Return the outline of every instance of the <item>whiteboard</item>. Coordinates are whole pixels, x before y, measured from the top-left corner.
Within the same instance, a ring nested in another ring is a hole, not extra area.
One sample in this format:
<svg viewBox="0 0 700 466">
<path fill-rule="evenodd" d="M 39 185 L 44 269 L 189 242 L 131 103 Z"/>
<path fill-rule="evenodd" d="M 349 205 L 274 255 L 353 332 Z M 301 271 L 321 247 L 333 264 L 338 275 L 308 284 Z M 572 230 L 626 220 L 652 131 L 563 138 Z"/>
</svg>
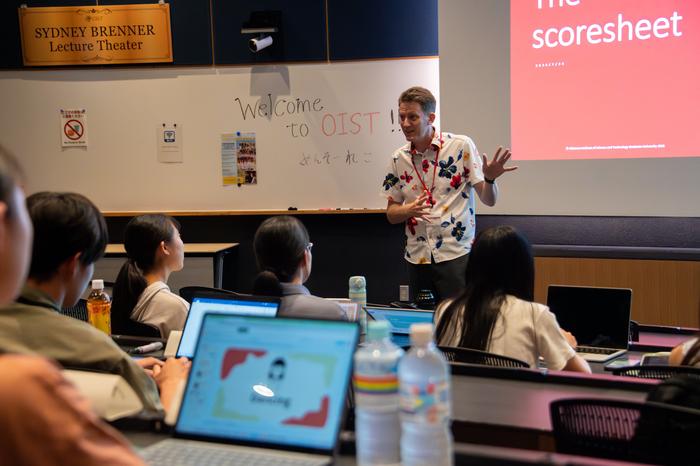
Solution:
<svg viewBox="0 0 700 466">
<path fill-rule="evenodd" d="M 86 194 L 102 211 L 189 211 L 346 208 L 382 208 L 387 202 L 378 194 L 391 153 L 404 143 L 396 113 L 398 95 L 405 89 L 416 84 L 432 89 L 438 98 L 439 68 L 437 57 L 415 59 L 244 67 L 87 69 L 14 71 L 0 72 L 0 100 L 4 105 L 0 117 L 0 143 L 19 156 L 28 175 L 28 193 L 43 190 L 68 190 Z M 222 186 L 221 134 L 239 131 L 255 133 L 257 152 L 257 185 Z M 61 148 L 60 109 L 86 108 L 87 147 Z M 163 124 L 177 124 L 182 138 L 183 163 L 158 163 L 157 129 Z"/>
</svg>

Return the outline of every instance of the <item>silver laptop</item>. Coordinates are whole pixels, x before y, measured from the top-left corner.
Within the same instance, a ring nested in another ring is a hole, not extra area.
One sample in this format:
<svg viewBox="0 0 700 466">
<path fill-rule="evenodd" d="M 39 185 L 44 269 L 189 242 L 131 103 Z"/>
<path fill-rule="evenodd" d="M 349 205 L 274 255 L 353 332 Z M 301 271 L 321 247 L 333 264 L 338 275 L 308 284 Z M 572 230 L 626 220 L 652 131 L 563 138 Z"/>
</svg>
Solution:
<svg viewBox="0 0 700 466">
<path fill-rule="evenodd" d="M 632 296 L 632 290 L 625 288 L 614 288 L 550 285 L 547 294 L 547 304 L 552 312 L 556 315 L 560 327 L 572 333 L 578 342 L 577 353 L 587 361 L 598 362 L 604 362 L 624 354 L 628 350 L 629 338 L 629 330 Z"/>
<path fill-rule="evenodd" d="M 339 437 L 352 365 L 352 358 L 359 336 L 359 326 L 352 322 L 205 314 L 177 422 L 173 439 L 164 440 L 141 451 L 142 456 L 150 465 L 213 465 L 297 464 L 324 465 L 332 463 Z"/>
<path fill-rule="evenodd" d="M 276 317 L 281 299 L 272 297 L 248 296 L 236 296 L 223 294 L 210 291 L 202 291 L 194 294 L 176 353 L 177 357 L 185 357 L 192 358 L 200 331 L 202 320 L 205 313 L 212 313 Z"/>
</svg>

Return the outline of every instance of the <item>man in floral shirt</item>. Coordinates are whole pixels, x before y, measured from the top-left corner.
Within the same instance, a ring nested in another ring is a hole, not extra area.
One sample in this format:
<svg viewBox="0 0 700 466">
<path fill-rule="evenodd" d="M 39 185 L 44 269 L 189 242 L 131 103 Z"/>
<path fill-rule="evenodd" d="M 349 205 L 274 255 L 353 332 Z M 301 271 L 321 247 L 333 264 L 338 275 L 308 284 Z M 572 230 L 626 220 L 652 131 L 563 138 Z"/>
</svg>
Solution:
<svg viewBox="0 0 700 466">
<path fill-rule="evenodd" d="M 411 288 L 415 292 L 424 289 L 431 289 L 438 300 L 450 297 L 464 288 L 466 267 L 475 232 L 474 191 L 485 205 L 494 206 L 498 195 L 496 179 L 504 173 L 518 168 L 505 166 L 511 155 L 510 150 L 499 147 L 490 163 L 485 154 L 480 156 L 474 143 L 469 137 L 439 131 L 434 128 L 436 101 L 429 89 L 413 87 L 402 93 L 399 99 L 399 116 L 402 129 L 408 143 L 393 153 L 381 191 L 388 200 L 387 217 L 392 224 L 406 222 L 406 244 L 405 257 L 409 264 Z"/>
</svg>

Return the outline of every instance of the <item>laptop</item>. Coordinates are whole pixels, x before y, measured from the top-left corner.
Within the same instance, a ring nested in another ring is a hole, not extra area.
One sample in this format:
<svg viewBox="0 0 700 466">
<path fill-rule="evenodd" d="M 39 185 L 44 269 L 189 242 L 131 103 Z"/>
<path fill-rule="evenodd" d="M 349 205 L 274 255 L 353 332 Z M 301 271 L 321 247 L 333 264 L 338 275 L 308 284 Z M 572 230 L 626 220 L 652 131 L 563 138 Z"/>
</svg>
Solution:
<svg viewBox="0 0 700 466">
<path fill-rule="evenodd" d="M 205 313 L 211 313 L 276 317 L 281 299 L 273 297 L 249 296 L 236 296 L 207 291 L 203 291 L 194 294 L 176 353 L 177 357 L 186 357 L 190 358 L 194 355 L 196 343 L 200 330 L 202 320 Z"/>
<path fill-rule="evenodd" d="M 410 309 L 406 308 L 391 308 L 373 307 L 369 306 L 365 308 L 367 313 L 373 320 L 385 320 L 389 322 L 392 342 L 398 346 L 405 347 L 410 345 L 410 328 L 413 323 L 432 323 L 433 319 L 434 311 Z"/>
<path fill-rule="evenodd" d="M 587 361 L 598 362 L 604 362 L 624 354 L 628 348 L 632 290 L 624 288 L 613 288 L 574 286 L 549 285 L 547 295 L 547 304 L 556 317 L 560 327 L 572 333 L 577 340 L 578 344 L 577 353 Z"/>
<path fill-rule="evenodd" d="M 359 337 L 359 327 L 356 323 L 340 321 L 258 317 L 207 313 L 203 320 L 186 388 L 172 438 L 153 444 L 140 452 L 150 465 L 257 464 L 331 464 L 337 447 L 352 367 L 352 359 Z M 209 455 L 219 458 L 225 462 L 217 463 Z"/>
</svg>

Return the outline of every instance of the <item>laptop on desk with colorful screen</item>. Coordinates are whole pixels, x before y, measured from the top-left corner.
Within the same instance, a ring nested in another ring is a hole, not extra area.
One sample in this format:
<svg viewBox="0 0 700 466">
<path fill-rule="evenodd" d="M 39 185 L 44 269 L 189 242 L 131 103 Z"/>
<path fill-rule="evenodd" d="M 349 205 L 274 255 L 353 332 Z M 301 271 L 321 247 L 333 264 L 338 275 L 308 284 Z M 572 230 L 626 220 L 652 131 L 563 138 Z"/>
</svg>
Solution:
<svg viewBox="0 0 700 466">
<path fill-rule="evenodd" d="M 236 296 L 207 291 L 197 292 L 193 297 L 177 350 L 177 357 L 186 357 L 190 358 L 193 356 L 203 317 L 207 313 L 211 313 L 276 317 L 281 299 L 272 297 L 250 296 Z"/>
<path fill-rule="evenodd" d="M 549 285 L 547 295 L 547 304 L 556 317 L 561 328 L 572 333 L 578 342 L 577 353 L 587 361 L 596 362 L 604 362 L 624 354 L 628 350 L 632 289 L 576 286 Z"/>
<path fill-rule="evenodd" d="M 359 326 L 353 322 L 208 314 L 204 318 L 175 429 L 175 438 L 162 441 L 145 449 L 141 453 L 150 465 L 188 465 L 213 464 L 219 457 L 225 465 L 283 464 L 331 464 L 337 446 L 352 367 L 352 359 L 359 337 Z"/>
</svg>

